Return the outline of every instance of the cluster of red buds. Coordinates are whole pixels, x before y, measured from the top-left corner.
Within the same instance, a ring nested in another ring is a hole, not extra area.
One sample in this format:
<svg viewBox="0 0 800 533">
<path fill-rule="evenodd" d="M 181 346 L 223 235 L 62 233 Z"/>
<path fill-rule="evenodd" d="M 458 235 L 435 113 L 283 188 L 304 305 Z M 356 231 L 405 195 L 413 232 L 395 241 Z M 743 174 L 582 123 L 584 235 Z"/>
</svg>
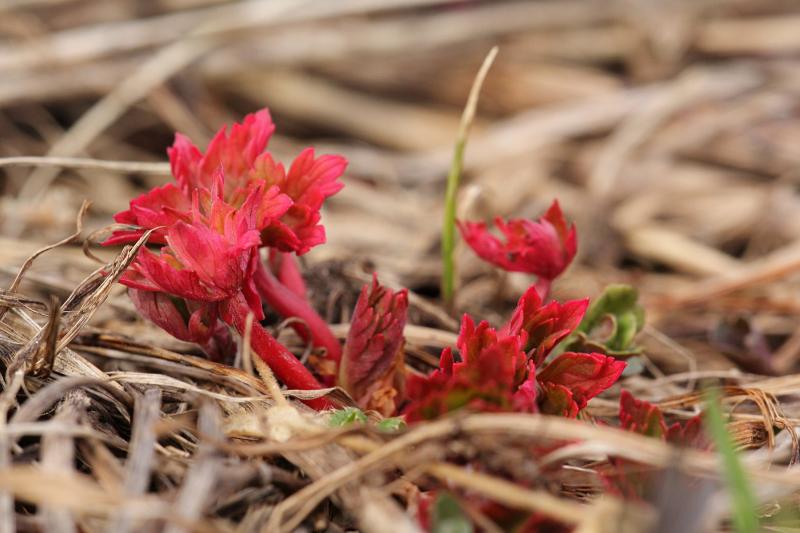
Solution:
<svg viewBox="0 0 800 533">
<path fill-rule="evenodd" d="M 575 227 L 566 221 L 556 201 L 539 221 L 525 219 L 495 220 L 506 242 L 491 234 L 484 223 L 459 222 L 463 237 L 480 257 L 506 270 L 534 273 L 539 279 L 522 297 L 509 321 L 498 329 L 464 316 L 457 344 L 458 358 L 449 347 L 442 353 L 440 367 L 428 376 L 406 375 L 403 348 L 408 299 L 406 290 L 392 291 L 373 280 L 360 294 L 344 350 L 324 320 L 312 309 L 295 258 L 326 240 L 319 213 L 324 201 L 344 186 L 339 179 L 347 166 L 344 158 L 332 154 L 316 157 L 312 148 L 304 150 L 287 170 L 265 149 L 275 128 L 267 110 L 261 110 L 217 134 L 204 154 L 180 133 L 168 152 L 174 181 L 140 196 L 114 218 L 122 226 L 104 244 L 133 243 L 150 230 L 149 248 L 143 249 L 121 279 L 140 313 L 179 339 L 199 344 L 213 358 L 229 357 L 233 345 L 228 325 L 244 336 L 248 315 L 252 315 L 251 347 L 289 388 L 321 389 L 318 379 L 261 325 L 264 303 L 282 316 L 300 318 L 292 323 L 301 337 L 322 349 L 337 371 L 334 378 L 363 409 L 374 409 L 387 416 L 402 412 L 408 421 L 433 418 L 458 409 L 536 412 L 574 417 L 587 401 L 616 382 L 626 364 L 602 353 L 553 353 L 557 345 L 575 330 L 587 310 L 587 300 L 544 303 L 552 281 L 566 269 L 574 257 L 577 244 Z"/>
<path fill-rule="evenodd" d="M 149 243 L 158 249 L 143 249 L 121 280 L 140 313 L 179 339 L 202 345 L 211 356 L 221 356 L 231 344 L 225 322 L 244 335 L 248 314 L 254 317 L 251 339 L 252 350 L 264 360 L 288 387 L 314 390 L 322 386 L 306 367 L 258 323 L 264 317 L 262 301 L 282 314 L 302 319 L 296 329 L 316 346 L 325 348 L 329 358 L 337 362 L 341 355 L 340 344 L 307 300 L 291 254 L 303 254 L 325 241 L 325 229 L 320 223 L 320 209 L 324 201 L 344 186 L 339 180 L 348 162 L 338 155 L 316 157 L 312 148 L 304 150 L 287 169 L 264 150 L 275 128 L 268 111 L 263 109 L 231 127 L 229 134 L 224 127 L 212 140 L 205 155 L 180 133 L 168 153 L 175 182 L 156 188 L 131 201 L 129 209 L 117 214 L 114 219 L 127 227 L 114 232 L 105 245 L 135 242 L 148 230 L 153 230 Z M 267 247 L 273 260 L 265 265 L 259 250 Z"/>
<path fill-rule="evenodd" d="M 484 222 L 458 222 L 464 239 L 477 255 L 488 262 L 507 271 L 533 273 L 539 279 L 520 299 L 510 319 L 498 331 L 483 321 L 476 326 L 471 316 L 464 315 L 457 344 L 461 360 L 457 363 L 450 348 L 444 350 L 440 359 L 440 368 L 427 376 L 410 376 L 406 391 L 411 400 L 405 411 L 408 420 L 430 419 L 455 410 L 539 412 L 572 417 L 592 398 L 615 383 L 625 368 L 624 362 L 600 353 L 562 353 L 546 361 L 556 346 L 576 329 L 586 312 L 588 300 L 544 303 L 553 280 L 564 272 L 574 258 L 577 247 L 576 229 L 566 221 L 558 203 L 554 202 L 543 217 L 537 221 L 527 219 L 495 220 L 495 225 L 505 237 L 505 242 L 491 233 Z"/>
<path fill-rule="evenodd" d="M 588 304 L 586 300 L 571 301 L 563 304 L 554 301 L 544 305 L 534 285 L 521 298 L 511 318 L 499 331 L 484 321 L 476 326 L 468 315 L 464 315 L 457 344 L 462 361 L 455 363 L 451 349 L 445 349 L 441 356 L 440 368 L 427 376 L 410 376 L 406 391 L 412 400 L 405 411 L 409 420 L 431 419 L 461 408 L 484 412 L 499 411 L 534 412 L 573 417 L 595 396 L 615 383 L 625 368 L 625 363 L 600 353 L 562 352 L 547 363 L 546 359 L 556 345 L 573 331 L 580 322 Z"/>
<path fill-rule="evenodd" d="M 263 109 L 215 136 L 204 154 L 180 133 L 168 151 L 174 181 L 133 199 L 128 209 L 114 216 L 119 225 L 104 245 L 135 243 L 149 232 L 148 248 L 142 248 L 121 279 L 139 313 L 177 338 L 198 344 L 212 359 L 227 360 L 236 349 L 229 332 L 232 327 L 245 339 L 249 329 L 251 348 L 286 386 L 298 389 L 320 389 L 323 385 L 307 367 L 262 326 L 265 305 L 284 317 L 293 317 L 292 326 L 303 339 L 324 351 L 327 363 L 318 364 L 324 383 L 340 385 L 361 409 L 375 411 L 386 417 L 401 414 L 408 423 L 437 418 L 456 411 L 537 413 L 575 418 L 590 400 L 616 383 L 627 365 L 622 359 L 641 322 L 634 289 L 607 293 L 617 313 L 609 318 L 615 328 L 614 343 L 600 343 L 587 335 L 603 317 L 603 296 L 589 309 L 589 300 L 548 301 L 551 284 L 573 261 L 578 246 L 575 226 L 567 222 L 556 200 L 539 220 L 496 218 L 495 225 L 504 238 L 494 235 L 484 222 L 458 222 L 462 237 L 479 257 L 503 270 L 533 274 L 538 278 L 520 298 L 510 318 L 499 329 L 464 314 L 456 346 L 443 349 L 438 368 L 425 375 L 406 369 L 403 336 L 409 303 L 407 289 L 393 290 L 381 285 L 376 277 L 361 290 L 343 348 L 308 300 L 306 287 L 295 257 L 326 241 L 319 211 L 326 199 L 340 191 L 347 160 L 337 155 L 316 156 L 312 148 L 305 149 L 286 170 L 265 148 L 275 128 L 268 111 Z M 698 418 L 668 425 L 661 409 L 622 391 L 620 427 L 684 446 L 708 447 Z M 612 492 L 639 494 L 647 475 L 627 475 L 624 461 L 611 459 L 602 477 Z M 545 518 L 532 514 L 521 530 L 539 530 Z M 333 407 L 329 401 L 321 398 L 307 402 L 318 410 Z"/>
</svg>

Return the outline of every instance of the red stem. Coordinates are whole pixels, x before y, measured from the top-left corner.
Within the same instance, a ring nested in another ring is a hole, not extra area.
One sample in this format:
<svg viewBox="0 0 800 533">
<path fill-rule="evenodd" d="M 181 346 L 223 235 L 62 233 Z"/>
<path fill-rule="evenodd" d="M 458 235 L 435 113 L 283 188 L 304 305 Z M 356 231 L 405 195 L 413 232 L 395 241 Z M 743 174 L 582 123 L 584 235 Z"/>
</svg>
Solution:
<svg viewBox="0 0 800 533">
<path fill-rule="evenodd" d="M 291 352 L 264 329 L 258 322 L 254 321 L 251 332 L 251 348 L 271 369 L 276 377 L 292 389 L 312 390 L 324 388 L 311 373 Z M 222 303 L 221 308 L 222 319 L 231 325 L 244 337 L 247 316 L 250 312 L 250 308 L 243 295 L 239 295 Z M 305 401 L 305 403 L 315 409 L 320 410 L 332 407 L 331 403 L 324 398 Z"/>
<path fill-rule="evenodd" d="M 307 289 L 301 273 L 299 269 L 295 255 L 293 253 L 281 252 L 274 249 L 270 249 L 269 254 L 269 262 L 272 273 L 274 272 L 281 284 L 285 286 L 299 297 L 303 299 L 307 299 Z"/>
<path fill-rule="evenodd" d="M 327 324 L 311 306 L 307 300 L 300 297 L 278 281 L 275 276 L 261 263 L 255 273 L 255 281 L 257 289 L 264 301 L 284 317 L 297 317 L 306 323 L 292 323 L 293 328 L 306 342 L 310 339 L 314 346 L 326 348 L 327 358 L 337 362 L 341 359 L 341 346 L 338 340 L 333 334 Z"/>
<path fill-rule="evenodd" d="M 535 285 L 536 290 L 542 302 L 546 302 L 549 295 L 550 289 L 552 284 L 552 280 L 541 277 L 539 277 Z"/>
</svg>

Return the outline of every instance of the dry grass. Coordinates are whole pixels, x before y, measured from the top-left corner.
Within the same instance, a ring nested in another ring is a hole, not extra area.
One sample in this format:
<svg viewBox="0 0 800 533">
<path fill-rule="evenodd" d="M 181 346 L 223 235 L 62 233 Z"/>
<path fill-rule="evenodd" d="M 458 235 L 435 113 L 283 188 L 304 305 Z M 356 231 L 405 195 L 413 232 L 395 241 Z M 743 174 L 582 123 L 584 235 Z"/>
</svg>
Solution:
<svg viewBox="0 0 800 533">
<path fill-rule="evenodd" d="M 484 86 L 467 151 L 459 218 L 539 214 L 555 196 L 580 229 L 580 259 L 553 289 L 557 299 L 594 296 L 609 282 L 627 282 L 639 287 L 649 320 L 638 341 L 645 349 L 643 372 L 625 377 L 622 385 L 682 420 L 700 412 L 700 385 L 722 382 L 730 425 L 766 516 L 796 505 L 800 375 L 800 201 L 798 177 L 800 10 L 785 0 L 613 1 L 601 7 L 591 0 L 470 2 L 357 0 L 336 2 L 181 0 L 150 1 L 27 0 L 0 4 L 0 225 L 0 355 L 4 377 L 0 399 L 0 531 L 290 531 L 299 526 L 316 531 L 417 531 L 412 509 L 420 488 L 446 485 L 456 493 L 478 494 L 520 510 L 541 512 L 581 531 L 699 531 L 725 528 L 729 503 L 720 490 L 718 460 L 707 452 L 677 452 L 661 442 L 614 430 L 619 386 L 591 403 L 586 413 L 611 426 L 523 415 L 469 415 L 419 425 L 391 437 L 365 428 L 333 429 L 303 406 L 301 391 L 278 391 L 244 353 L 239 368 L 216 364 L 137 317 L 123 290 L 112 282 L 135 253 L 97 250 L 109 278 L 79 249 L 74 222 L 83 238 L 102 226 L 136 194 L 167 179 L 164 151 L 176 129 L 204 145 L 219 126 L 267 104 L 279 127 L 271 148 L 284 160 L 308 143 L 351 160 L 344 191 L 332 199 L 324 215 L 329 241 L 304 259 L 316 306 L 344 337 L 357 290 L 375 268 L 387 284 L 411 289 L 407 363 L 420 370 L 431 367 L 440 348 L 452 343 L 460 311 L 500 322 L 530 280 L 521 275 L 500 276 L 465 250 L 457 250 L 459 288 L 452 316 L 438 304 L 440 227 L 445 181 L 462 108 L 480 62 L 494 44 L 501 50 Z M 687 526 L 664 521 L 676 504 L 656 499 L 632 512 L 603 491 L 594 468 L 610 455 L 665 469 L 662 489 L 675 496 L 678 476 L 691 476 L 696 509 L 686 504 Z M 289 328 L 280 327 L 281 338 L 300 355 L 307 350 Z M 466 456 L 486 466 L 480 474 L 462 467 Z M 530 452 L 564 441 L 573 443 L 545 455 Z M 486 531 L 498 527 L 476 509 L 472 512 Z"/>
</svg>

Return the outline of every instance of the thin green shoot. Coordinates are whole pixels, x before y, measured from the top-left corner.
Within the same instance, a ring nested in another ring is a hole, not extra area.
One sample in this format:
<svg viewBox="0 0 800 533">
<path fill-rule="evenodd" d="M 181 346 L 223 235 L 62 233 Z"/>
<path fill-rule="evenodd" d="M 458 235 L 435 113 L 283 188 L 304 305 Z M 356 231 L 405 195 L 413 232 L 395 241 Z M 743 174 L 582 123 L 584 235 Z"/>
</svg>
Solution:
<svg viewBox="0 0 800 533">
<path fill-rule="evenodd" d="M 737 454 L 731 436 L 727 430 L 720 406 L 719 394 L 716 389 L 710 388 L 706 390 L 705 415 L 706 427 L 715 444 L 717 452 L 722 460 L 724 478 L 731 500 L 732 520 L 735 531 L 739 533 L 756 533 L 760 530 L 757 509 L 757 502 L 748 479 Z"/>
<path fill-rule="evenodd" d="M 457 205 L 457 197 L 460 179 L 462 173 L 464 156 L 469 130 L 474 119 L 481 87 L 498 51 L 497 45 L 489 51 L 473 83 L 461 120 L 456 140 L 453 158 L 447 179 L 441 248 L 442 258 L 442 269 L 441 292 L 447 307 L 451 308 L 455 292 L 455 224 Z"/>
</svg>

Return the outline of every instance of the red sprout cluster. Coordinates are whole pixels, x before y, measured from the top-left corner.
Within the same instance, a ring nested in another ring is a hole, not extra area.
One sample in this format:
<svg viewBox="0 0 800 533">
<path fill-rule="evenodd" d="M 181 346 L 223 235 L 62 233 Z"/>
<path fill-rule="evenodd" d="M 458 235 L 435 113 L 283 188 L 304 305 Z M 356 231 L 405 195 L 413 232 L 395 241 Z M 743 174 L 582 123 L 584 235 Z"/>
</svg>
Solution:
<svg viewBox="0 0 800 533">
<path fill-rule="evenodd" d="M 578 246 L 575 225 L 568 223 L 556 201 L 539 220 L 497 218 L 494 223 L 503 237 L 492 234 L 484 222 L 458 222 L 463 238 L 479 257 L 506 271 L 532 273 L 538 278 L 519 300 L 509 319 L 498 328 L 464 314 L 456 346 L 443 349 L 437 368 L 425 375 L 406 369 L 404 332 L 409 304 L 408 290 L 393 290 L 380 284 L 376 276 L 360 292 L 344 347 L 309 303 L 306 286 L 295 257 L 326 241 L 320 213 L 325 200 L 343 188 L 340 179 L 348 162 L 338 155 L 316 156 L 312 147 L 303 151 L 286 170 L 265 148 L 275 128 L 266 109 L 247 116 L 242 123 L 220 130 L 203 153 L 180 133 L 168 151 L 174 181 L 131 200 L 129 208 L 114 217 L 120 226 L 104 244 L 130 244 L 150 233 L 148 248 L 142 248 L 121 279 L 139 313 L 177 338 L 198 344 L 212 358 L 225 361 L 236 350 L 230 327 L 244 337 L 252 315 L 251 348 L 289 388 L 322 389 L 316 376 L 262 326 L 265 305 L 284 317 L 294 317 L 293 326 L 302 338 L 324 351 L 328 362 L 323 381 L 341 386 L 359 407 L 386 416 L 402 415 L 408 423 L 434 419 L 456 411 L 537 413 L 575 418 L 591 399 L 618 382 L 626 363 L 574 339 L 585 334 L 588 300 L 548 301 L 550 285 L 573 261 Z M 685 446 L 709 447 L 698 418 L 669 425 L 660 409 L 623 391 L 619 415 L 621 428 Z M 627 475 L 624 460 L 611 459 L 602 478 L 611 490 L 636 495 L 647 477 Z M 544 526 L 542 515 L 526 516 L 521 531 L 535 531 Z M 307 402 L 318 410 L 333 407 L 330 401 L 321 398 Z M 498 516 L 515 514 L 498 505 Z M 425 504 L 420 506 L 422 523 L 426 520 Z M 420 502 L 432 501 L 430 492 Z"/>
<path fill-rule="evenodd" d="M 213 357 L 230 344 L 224 321 L 243 334 L 249 313 L 255 318 L 251 339 L 252 348 L 290 388 L 319 389 L 320 383 L 302 363 L 257 323 L 263 318 L 262 302 L 266 302 L 282 314 L 300 318 L 299 333 L 327 351 L 327 356 L 337 362 L 340 357 L 340 344 L 298 289 L 297 276 L 292 277 L 292 253 L 300 255 L 326 240 L 324 228 L 320 223 L 320 210 L 325 200 L 344 186 L 339 180 L 348 162 L 338 155 L 315 156 L 314 149 L 305 149 L 286 170 L 265 148 L 275 128 L 267 110 L 261 110 L 228 130 L 220 129 L 204 154 L 180 133 L 168 152 L 175 181 L 133 199 L 128 210 L 118 213 L 114 219 L 127 227 L 114 232 L 105 245 L 135 242 L 148 230 L 153 230 L 149 244 L 158 246 L 156 250 L 143 249 L 120 281 L 130 288 L 131 299 L 143 315 L 180 339 L 201 344 Z M 261 259 L 260 248 L 268 248 L 272 254 L 280 254 L 281 262 L 277 277 Z M 314 402 L 320 407 L 327 402 Z"/>
<path fill-rule="evenodd" d="M 587 300 L 545 303 L 551 282 L 566 269 L 576 254 L 576 227 L 567 223 L 556 201 L 540 220 L 519 219 L 494 221 L 506 240 L 491 235 L 484 223 L 459 222 L 463 237 L 479 256 L 504 270 L 534 273 L 539 281 L 523 295 L 509 320 L 498 329 L 465 315 L 456 347 L 443 350 L 439 368 L 426 376 L 406 373 L 403 348 L 408 301 L 407 290 L 393 291 L 379 284 L 376 278 L 361 291 L 344 348 L 307 300 L 305 283 L 294 258 L 326 240 L 319 212 L 325 200 L 341 189 L 346 160 L 338 155 L 315 156 L 313 148 L 305 149 L 286 170 L 265 148 L 275 128 L 267 110 L 261 110 L 228 129 L 222 128 L 203 153 L 180 133 L 168 151 L 174 181 L 131 200 L 130 207 L 114 217 L 124 228 L 116 230 L 104 244 L 132 243 L 151 230 L 150 248 L 142 249 L 121 279 L 140 313 L 179 339 L 197 343 L 213 358 L 229 357 L 233 345 L 228 325 L 244 335 L 249 314 L 253 316 L 251 347 L 289 388 L 321 389 L 321 382 L 261 325 L 265 304 L 281 315 L 301 319 L 292 323 L 299 335 L 324 351 L 336 370 L 334 379 L 363 409 L 373 409 L 387 416 L 402 413 L 409 422 L 433 418 L 457 410 L 538 412 L 573 417 L 594 396 L 611 386 L 619 377 L 626 364 L 602 353 L 556 352 L 557 346 L 576 329 L 587 309 Z M 315 406 L 324 407 L 330 404 L 317 400 Z"/>
</svg>

